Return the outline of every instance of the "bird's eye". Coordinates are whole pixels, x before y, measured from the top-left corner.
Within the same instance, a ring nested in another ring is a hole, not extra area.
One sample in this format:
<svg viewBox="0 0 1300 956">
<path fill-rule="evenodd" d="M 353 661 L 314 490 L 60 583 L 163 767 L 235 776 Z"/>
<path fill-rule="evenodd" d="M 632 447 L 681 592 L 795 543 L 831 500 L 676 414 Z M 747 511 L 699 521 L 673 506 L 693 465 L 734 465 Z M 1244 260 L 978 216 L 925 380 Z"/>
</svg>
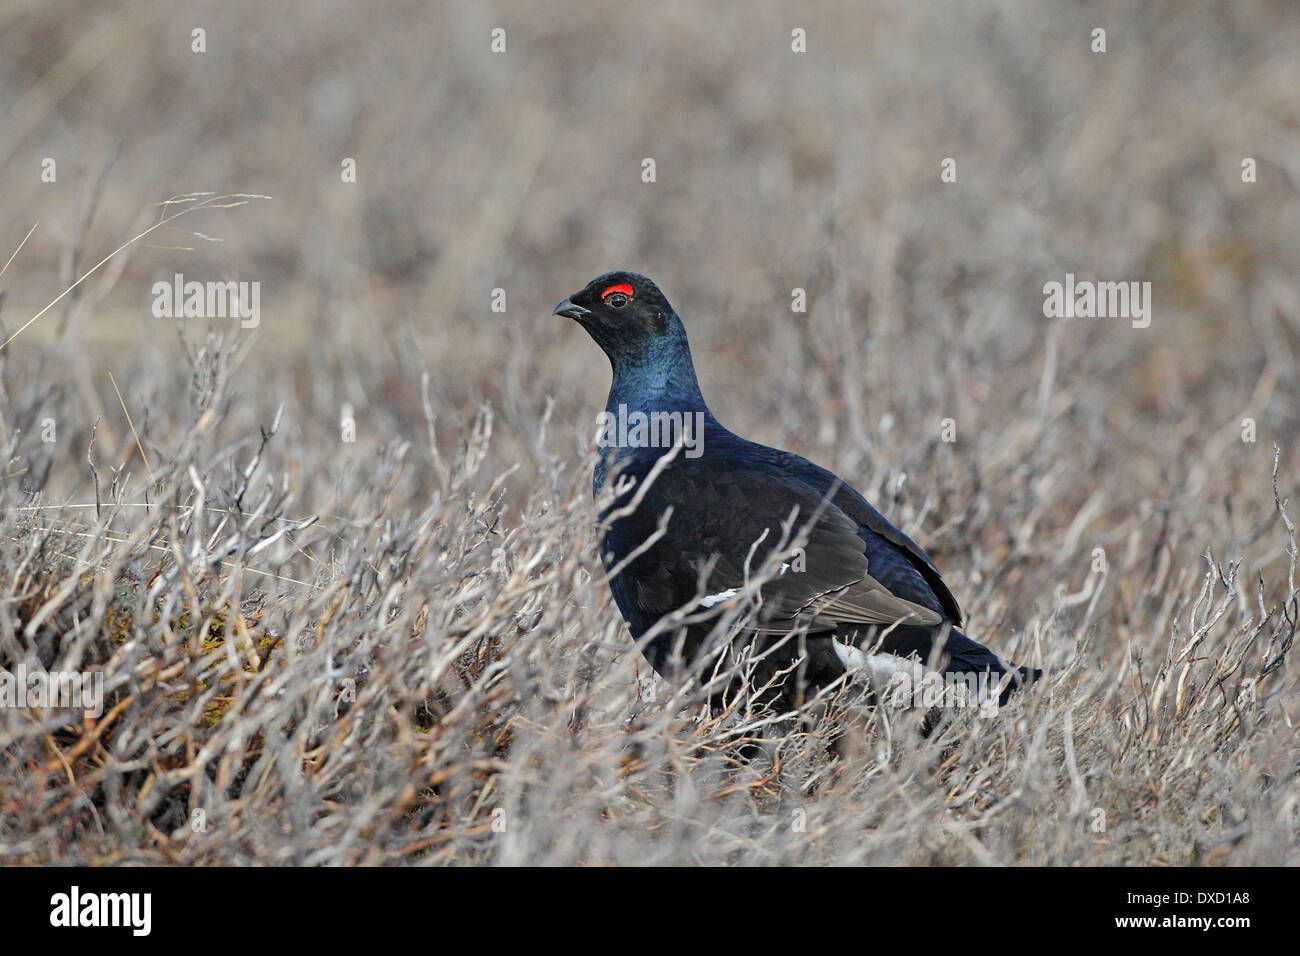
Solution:
<svg viewBox="0 0 1300 956">
<path fill-rule="evenodd" d="M 601 294 L 601 299 L 604 304 L 616 309 L 622 308 L 632 299 L 634 290 L 630 283 L 621 282 L 608 286 Z"/>
</svg>

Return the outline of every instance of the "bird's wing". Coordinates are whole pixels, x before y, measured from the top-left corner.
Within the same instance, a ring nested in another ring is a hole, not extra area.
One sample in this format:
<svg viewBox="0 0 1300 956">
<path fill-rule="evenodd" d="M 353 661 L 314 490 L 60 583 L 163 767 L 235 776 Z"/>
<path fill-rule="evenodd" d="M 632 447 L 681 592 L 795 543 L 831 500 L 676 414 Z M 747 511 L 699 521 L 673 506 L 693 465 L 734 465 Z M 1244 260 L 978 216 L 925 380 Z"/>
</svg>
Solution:
<svg viewBox="0 0 1300 956">
<path fill-rule="evenodd" d="M 658 517 L 669 506 L 674 510 L 661 538 L 625 571 L 631 580 L 623 585 L 646 613 L 657 617 L 700 598 L 705 608 L 729 599 L 757 574 L 769 554 L 802 532 L 806 539 L 800 553 L 782 561 L 783 567 L 761 587 L 760 630 L 783 633 L 798 627 L 827 631 L 841 625 L 889 625 L 898 622 L 932 626 L 942 622 L 941 606 L 932 597 L 924 603 L 915 598 L 931 594 L 909 561 L 883 547 L 870 555 L 857 521 L 806 483 L 786 473 L 765 469 L 720 466 L 706 459 L 676 462 L 653 482 L 636 514 L 615 525 L 611 533 L 615 556 L 627 554 L 656 530 Z M 790 535 L 782 526 L 794 519 Z"/>
<path fill-rule="evenodd" d="M 946 619 L 959 626 L 964 618 L 959 605 L 941 577 L 939 570 L 926 551 L 895 527 L 856 490 L 829 471 L 795 454 L 762 446 L 777 466 L 796 476 L 824 495 L 831 495 L 834 503 L 869 534 L 874 534 L 908 559 L 922 577 L 937 600 Z"/>
</svg>

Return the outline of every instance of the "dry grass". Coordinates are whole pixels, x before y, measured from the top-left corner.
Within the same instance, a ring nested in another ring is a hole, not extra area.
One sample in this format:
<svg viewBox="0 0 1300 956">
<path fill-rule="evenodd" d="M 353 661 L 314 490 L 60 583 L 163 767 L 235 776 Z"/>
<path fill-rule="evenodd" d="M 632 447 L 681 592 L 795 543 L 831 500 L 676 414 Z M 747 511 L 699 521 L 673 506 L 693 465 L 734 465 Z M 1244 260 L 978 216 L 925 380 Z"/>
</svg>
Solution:
<svg viewBox="0 0 1300 956">
<path fill-rule="evenodd" d="M 333 498 L 306 521 L 279 479 L 280 435 L 220 438 L 230 424 L 228 353 L 213 344 L 193 356 L 188 407 L 175 449 L 161 449 L 150 480 L 118 478 L 104 490 L 102 510 L 68 508 L 19 494 L 10 480 L 0 553 L 9 587 L 0 622 L 4 658 L 107 675 L 104 715 L 92 720 L 41 707 L 4 711 L 3 848 L 7 860 L 188 863 L 599 862 L 1284 862 L 1293 854 L 1295 826 L 1294 670 L 1285 664 L 1296 616 L 1294 529 L 1264 521 L 1250 549 L 1266 557 L 1221 564 L 1187 555 L 1179 518 L 1149 532 L 1130 521 L 1127 554 L 1031 619 L 1018 641 L 989 620 L 1006 615 L 1012 566 L 1033 561 L 1013 537 L 967 572 L 997 592 L 972 608 L 980 636 L 1052 669 L 1047 688 L 989 720 L 963 715 L 937 739 L 921 740 L 915 714 L 842 709 L 798 727 L 737 706 L 720 717 L 703 712 L 695 688 L 657 683 L 636 656 L 594 571 L 584 471 L 553 456 L 532 463 L 547 479 L 509 508 L 494 477 L 482 470 L 494 419 L 484 410 L 429 505 L 408 507 L 430 459 L 403 441 L 341 475 Z M 977 511 L 966 531 L 984 537 L 1002 522 Z M 186 408 L 183 385 L 168 406 Z"/>
<path fill-rule="evenodd" d="M 0 280 L 0 342 L 160 213 L 148 203 L 201 188 L 275 196 L 237 209 L 203 210 L 128 247 L 0 350 L 0 665 L 103 672 L 107 698 L 98 718 L 47 708 L 0 708 L 0 861 L 242 863 L 1297 863 L 1296 667 L 1287 658 L 1297 618 L 1295 444 L 1300 429 L 1297 156 L 1297 27 L 1285 4 L 1151 4 L 1123 19 L 1108 5 L 975 4 L 956 15 L 887 4 L 864 16 L 824 3 L 791 16 L 763 3 L 702 15 L 689 3 L 644 10 L 394 5 L 383 15 L 313 5 L 271 22 L 243 3 L 88 12 L 58 2 L 0 12 L 0 105 L 12 116 L 0 158 L 3 258 L 40 224 Z M 722 716 L 702 711 L 698 689 L 654 679 L 632 645 L 601 580 L 589 490 L 591 438 L 607 379 L 595 346 L 548 311 L 597 272 L 620 266 L 651 274 L 683 313 L 715 412 L 742 434 L 804 453 L 847 477 L 935 555 L 981 642 L 1050 671 L 1049 681 L 989 721 L 966 713 L 927 741 L 914 714 L 832 703 L 803 721 L 775 720 L 739 702 Z M 263 328 L 151 318 L 148 287 L 174 273 L 263 282 Z M 1041 288 L 1066 274 L 1154 283 L 1153 326 L 1043 319 Z M 191 26 L 208 27 L 207 60 L 187 52 Z M 1107 25 L 1111 52 L 1088 54 L 1088 29 Z M 486 53 L 488 29 L 508 27 L 506 56 Z M 358 156 L 359 183 L 339 183 L 340 157 Z M 809 29 L 809 54 L 787 52 L 793 25 Z M 38 182 L 44 155 L 59 157 L 59 184 Z M 339 441 L 343 404 L 356 416 L 357 441 Z M 941 157 L 958 158 L 958 183 L 938 183 Z M 1258 157 L 1259 183 L 1240 182 L 1240 158 Z M 639 182 L 641 157 L 658 158 L 659 182 Z M 809 312 L 789 312 L 794 286 L 809 289 Z M 494 287 L 507 289 L 508 312 L 488 311 Z M 940 420 L 952 417 L 959 441 L 941 441 Z"/>
</svg>

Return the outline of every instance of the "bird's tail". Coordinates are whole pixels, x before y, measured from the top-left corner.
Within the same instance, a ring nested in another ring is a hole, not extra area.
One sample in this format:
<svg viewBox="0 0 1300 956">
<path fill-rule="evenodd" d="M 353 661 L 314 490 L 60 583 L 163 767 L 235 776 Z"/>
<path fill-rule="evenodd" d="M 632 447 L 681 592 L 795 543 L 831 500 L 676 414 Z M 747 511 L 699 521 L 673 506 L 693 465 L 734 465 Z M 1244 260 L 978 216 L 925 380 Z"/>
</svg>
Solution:
<svg viewBox="0 0 1300 956">
<path fill-rule="evenodd" d="M 897 627 L 880 641 L 879 651 L 905 657 L 915 656 L 928 663 L 938 646 L 938 667 L 946 673 L 987 673 L 999 679 L 1008 673 L 1012 678 L 999 696 L 999 704 L 1004 705 L 1015 690 L 1039 680 L 1043 673 L 1041 669 L 1014 665 L 1002 659 L 989 649 L 948 625 L 937 628 Z"/>
</svg>

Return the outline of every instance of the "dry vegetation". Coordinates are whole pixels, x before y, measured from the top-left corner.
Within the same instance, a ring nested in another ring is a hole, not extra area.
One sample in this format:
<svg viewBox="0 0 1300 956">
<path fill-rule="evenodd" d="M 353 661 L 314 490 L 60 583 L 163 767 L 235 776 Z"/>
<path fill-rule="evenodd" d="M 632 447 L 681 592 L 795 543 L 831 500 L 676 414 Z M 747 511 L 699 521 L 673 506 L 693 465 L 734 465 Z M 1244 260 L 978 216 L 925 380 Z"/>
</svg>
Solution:
<svg viewBox="0 0 1300 956">
<path fill-rule="evenodd" d="M 960 13 L 852 5 L 612 8 L 394 3 L 379 12 L 316 3 L 269 17 L 253 3 L 92 6 L 56 2 L 0 9 L 0 265 L 40 220 L 0 281 L 0 663 L 105 674 L 104 713 L 0 707 L 0 863 L 1297 863 L 1297 667 L 1287 656 L 1297 621 L 1296 441 L 1300 431 L 1300 100 L 1300 27 L 1287 4 L 966 4 Z M 651 274 L 683 313 L 715 412 L 739 433 L 803 453 L 843 474 L 934 555 L 970 618 L 970 635 L 1051 675 L 992 721 L 965 714 L 927 740 L 914 712 L 865 711 L 846 699 L 794 722 L 746 706 L 709 714 L 695 688 L 654 679 L 626 635 L 596 561 L 589 453 L 608 378 L 596 347 L 549 308 L 597 272 L 622 266 Z M 152 318 L 149 285 L 174 274 L 262 282 L 262 325 Z M 1064 275 L 1154 283 L 1153 324 L 1043 319 L 1041 288 Z M 198 209 L 130 245 L 24 329 L 23 325 L 103 257 L 163 215 L 153 202 L 201 189 L 273 196 L 236 208 Z M 1088 30 L 1108 27 L 1108 53 L 1088 52 Z M 488 53 L 488 30 L 507 28 L 508 53 Z M 791 27 L 808 29 L 809 53 L 789 53 Z M 958 159 L 958 183 L 938 182 L 942 157 Z M 207 28 L 209 53 L 189 52 L 193 27 Z M 358 183 L 339 182 L 344 156 L 358 158 Z M 345 405 L 356 420 L 356 442 L 339 440 Z M 808 313 L 789 311 L 793 287 L 808 289 Z M 657 158 L 658 182 L 639 181 L 642 157 Z M 1243 156 L 1258 159 L 1258 183 L 1240 181 Z M 58 158 L 58 182 L 40 182 L 45 156 Z M 942 419 L 955 419 L 958 442 L 940 441 Z"/>
</svg>

